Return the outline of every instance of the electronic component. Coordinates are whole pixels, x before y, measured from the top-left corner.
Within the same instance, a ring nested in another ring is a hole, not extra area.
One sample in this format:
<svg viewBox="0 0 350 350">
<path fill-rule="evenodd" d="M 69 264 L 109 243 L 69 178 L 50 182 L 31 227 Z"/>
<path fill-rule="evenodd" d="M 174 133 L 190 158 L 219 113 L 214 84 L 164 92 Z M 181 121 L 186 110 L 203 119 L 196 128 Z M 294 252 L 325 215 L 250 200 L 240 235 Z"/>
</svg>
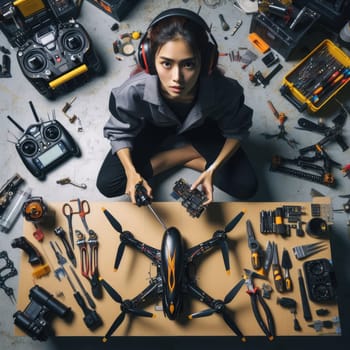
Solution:
<svg viewBox="0 0 350 350">
<path fill-rule="evenodd" d="M 331 263 L 328 259 L 323 258 L 319 259 L 306 261 L 303 265 L 307 287 L 310 300 L 320 303 L 325 303 L 336 300 L 336 292 L 335 288 L 336 286 L 335 273 L 333 267 Z"/>
<path fill-rule="evenodd" d="M 18 140 L 15 145 L 18 153 L 28 170 L 36 177 L 41 180 L 44 180 L 47 172 L 72 156 L 80 157 L 81 153 L 79 148 L 70 134 L 55 118 L 47 121 L 40 121 L 38 116 L 31 101 L 29 101 L 33 114 L 37 123 L 31 125 L 25 130 L 15 121 L 10 116 L 6 116 L 23 134 Z"/>
<path fill-rule="evenodd" d="M 181 198 L 182 200 L 181 204 L 185 207 L 188 213 L 193 217 L 199 217 L 206 208 L 203 204 L 207 199 L 203 191 L 196 189 L 191 190 L 190 184 L 187 184 L 185 180 L 181 178 L 181 179 L 175 182 L 175 186 L 173 187 L 173 191 L 171 194 L 173 198 L 177 199 L 177 200 Z"/>
</svg>

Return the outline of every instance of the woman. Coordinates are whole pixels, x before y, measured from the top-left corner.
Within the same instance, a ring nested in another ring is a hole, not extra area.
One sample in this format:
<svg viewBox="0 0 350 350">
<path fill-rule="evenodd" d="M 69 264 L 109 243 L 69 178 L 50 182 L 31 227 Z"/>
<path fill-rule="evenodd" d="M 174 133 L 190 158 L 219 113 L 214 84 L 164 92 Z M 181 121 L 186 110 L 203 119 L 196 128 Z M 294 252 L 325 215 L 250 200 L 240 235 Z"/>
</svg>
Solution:
<svg viewBox="0 0 350 350">
<path fill-rule="evenodd" d="M 255 174 L 240 144 L 241 140 L 248 135 L 248 131 L 252 124 L 252 110 L 244 104 L 243 88 L 235 80 L 225 77 L 217 67 L 218 52 L 216 43 L 203 19 L 194 12 L 183 9 L 171 9 L 163 12 L 153 20 L 144 38 L 141 39 L 139 50 L 139 62 L 143 70 L 133 75 L 121 86 L 112 90 L 109 103 L 111 115 L 104 128 L 104 136 L 110 140 L 112 150 L 107 155 L 100 170 L 97 182 L 98 189 L 108 198 L 127 194 L 135 204 L 135 186 L 142 182 L 149 196 L 153 197 L 149 180 L 156 175 L 173 168 L 183 166 L 199 171 L 200 175 L 192 185 L 192 190 L 200 185 L 208 199 L 204 205 L 213 201 L 213 184 L 237 199 L 246 199 L 255 194 L 257 186 Z"/>
</svg>

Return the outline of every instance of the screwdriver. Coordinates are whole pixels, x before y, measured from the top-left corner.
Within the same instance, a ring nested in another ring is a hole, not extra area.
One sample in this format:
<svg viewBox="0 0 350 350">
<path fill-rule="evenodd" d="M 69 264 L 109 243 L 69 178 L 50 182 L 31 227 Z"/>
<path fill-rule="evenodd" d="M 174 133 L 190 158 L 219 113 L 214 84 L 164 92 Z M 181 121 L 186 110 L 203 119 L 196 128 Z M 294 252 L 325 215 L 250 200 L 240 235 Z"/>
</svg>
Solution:
<svg viewBox="0 0 350 350">
<path fill-rule="evenodd" d="M 94 309 L 96 308 L 96 305 L 92 298 L 87 291 L 76 273 L 72 266 L 70 266 L 71 271 L 73 274 L 80 287 L 84 294 L 90 306 Z"/>
<path fill-rule="evenodd" d="M 246 220 L 246 225 L 248 240 L 248 246 L 251 252 L 251 260 L 252 266 L 255 270 L 259 270 L 262 266 L 262 256 L 261 254 L 259 242 L 256 240 L 252 224 L 250 220 Z"/>
<path fill-rule="evenodd" d="M 289 270 L 292 268 L 292 263 L 288 250 L 284 248 L 283 250 L 282 257 L 282 267 L 284 270 L 284 276 L 285 290 L 288 291 L 292 291 L 293 287 L 292 281 L 291 279 Z"/>
<path fill-rule="evenodd" d="M 135 191 L 135 196 L 136 204 L 139 206 L 147 206 L 152 213 L 165 230 L 167 230 L 167 227 L 163 221 L 156 212 L 151 205 L 151 198 L 147 195 L 147 191 L 143 185 L 141 184 L 143 183 L 137 183 L 135 187 L 136 193 Z"/>
<path fill-rule="evenodd" d="M 272 269 L 275 287 L 276 288 L 278 292 L 282 293 L 285 291 L 285 287 L 281 269 L 278 258 L 277 244 L 273 241 L 273 252 L 272 265 Z"/>
<path fill-rule="evenodd" d="M 86 325 L 89 329 L 94 330 L 101 326 L 103 324 L 102 320 L 95 310 L 89 309 L 85 302 L 85 301 L 82 296 L 79 292 L 75 287 L 72 281 L 67 272 L 65 270 L 65 274 L 70 285 L 73 291 L 73 295 L 78 304 L 82 310 L 84 314 L 84 318 L 83 319 Z"/>
</svg>

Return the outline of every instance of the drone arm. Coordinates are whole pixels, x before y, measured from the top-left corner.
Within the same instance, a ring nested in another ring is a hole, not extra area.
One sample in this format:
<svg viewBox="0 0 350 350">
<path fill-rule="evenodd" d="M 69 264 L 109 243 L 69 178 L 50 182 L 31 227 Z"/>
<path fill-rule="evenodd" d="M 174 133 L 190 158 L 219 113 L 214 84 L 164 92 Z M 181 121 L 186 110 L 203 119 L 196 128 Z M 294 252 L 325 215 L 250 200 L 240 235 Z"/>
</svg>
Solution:
<svg viewBox="0 0 350 350">
<path fill-rule="evenodd" d="M 129 246 L 133 247 L 148 257 L 153 263 L 158 264 L 160 259 L 160 250 L 159 250 L 148 245 L 136 239 L 135 239 L 133 235 L 129 233 L 128 235 L 121 234 L 121 238 L 122 242 Z"/>
<path fill-rule="evenodd" d="M 152 279 L 149 285 L 141 292 L 131 300 L 131 302 L 132 308 L 136 308 L 139 304 L 143 302 L 149 297 L 156 294 L 160 294 L 161 290 L 161 279 L 157 277 L 157 278 Z"/>
<path fill-rule="evenodd" d="M 191 262 L 196 257 L 198 257 L 202 255 L 215 246 L 219 245 L 222 238 L 219 236 L 214 236 L 214 237 L 199 244 L 187 250 L 185 254 L 187 262 Z"/>
</svg>

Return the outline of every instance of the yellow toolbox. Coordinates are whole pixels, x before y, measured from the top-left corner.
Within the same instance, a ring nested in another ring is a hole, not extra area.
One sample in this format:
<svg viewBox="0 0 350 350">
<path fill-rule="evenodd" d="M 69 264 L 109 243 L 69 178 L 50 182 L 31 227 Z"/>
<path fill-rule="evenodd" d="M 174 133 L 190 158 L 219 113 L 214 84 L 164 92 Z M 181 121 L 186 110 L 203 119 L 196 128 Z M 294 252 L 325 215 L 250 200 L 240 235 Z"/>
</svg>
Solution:
<svg viewBox="0 0 350 350">
<path fill-rule="evenodd" d="M 330 40 L 326 39 L 315 48 L 303 59 L 284 77 L 280 90 L 281 94 L 297 108 L 301 112 L 307 109 L 312 112 L 317 112 L 349 82 L 350 78 L 350 57 Z"/>
</svg>

